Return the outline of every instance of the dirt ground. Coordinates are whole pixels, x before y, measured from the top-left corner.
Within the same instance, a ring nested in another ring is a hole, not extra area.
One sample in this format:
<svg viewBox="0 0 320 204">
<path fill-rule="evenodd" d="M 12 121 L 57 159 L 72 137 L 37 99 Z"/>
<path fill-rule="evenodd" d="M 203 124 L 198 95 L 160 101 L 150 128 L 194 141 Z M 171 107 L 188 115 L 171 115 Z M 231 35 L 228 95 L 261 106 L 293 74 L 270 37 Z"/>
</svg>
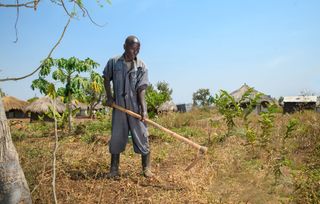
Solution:
<svg viewBox="0 0 320 204">
<path fill-rule="evenodd" d="M 108 128 L 103 131 L 95 131 L 93 140 L 84 140 L 84 135 L 69 135 L 61 132 L 57 157 L 57 196 L 59 203 L 293 203 L 300 203 L 292 198 L 296 190 L 296 175 L 301 175 L 304 159 L 304 152 L 293 151 L 289 157 L 294 164 L 280 166 L 281 176 L 275 181 L 274 162 L 277 158 L 277 139 L 283 130 L 283 126 L 291 116 L 286 117 L 279 115 L 273 133 L 273 138 L 267 151 L 256 146 L 249 145 L 246 139 L 240 135 L 242 130 L 240 126 L 235 133 L 222 141 L 217 139 L 225 132 L 226 128 L 221 117 L 212 112 L 208 113 L 197 112 L 196 114 L 163 116 L 156 121 L 200 144 L 208 147 L 208 153 L 199 159 L 198 163 L 189 171 L 185 171 L 186 167 L 192 162 L 197 154 L 197 150 L 172 138 L 168 135 L 150 126 L 150 140 L 152 155 L 152 169 L 156 176 L 152 178 L 144 178 L 141 174 L 141 157 L 133 152 L 132 144 L 129 142 L 125 151 L 121 156 L 120 161 L 121 178 L 117 180 L 110 180 L 106 178 L 109 168 L 110 159 L 107 146 L 110 136 L 110 132 Z M 40 130 L 49 133 L 28 135 L 31 128 L 21 127 L 27 135 L 14 141 L 28 182 L 34 203 L 52 203 L 52 153 L 54 142 L 53 134 L 50 129 Z M 207 124 L 208 118 L 219 121 L 219 126 L 209 131 Z M 319 121 L 319 115 L 312 115 L 309 120 Z M 15 127 L 12 131 L 13 137 L 17 137 L 18 131 Z M 98 126 L 87 121 L 84 126 Z M 292 140 L 295 149 L 297 144 Z M 92 133 L 84 133 L 88 137 Z"/>
</svg>

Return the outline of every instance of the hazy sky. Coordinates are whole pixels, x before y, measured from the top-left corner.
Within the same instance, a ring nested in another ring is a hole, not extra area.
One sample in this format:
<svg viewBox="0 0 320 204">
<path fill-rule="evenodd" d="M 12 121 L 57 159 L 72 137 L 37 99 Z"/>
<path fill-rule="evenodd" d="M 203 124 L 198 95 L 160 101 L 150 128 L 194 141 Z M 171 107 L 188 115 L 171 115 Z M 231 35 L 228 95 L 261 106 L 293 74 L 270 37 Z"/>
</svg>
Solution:
<svg viewBox="0 0 320 204">
<path fill-rule="evenodd" d="M 63 40 L 52 56 L 56 58 L 76 56 L 81 59 L 89 57 L 98 62 L 101 66 L 96 70 L 101 73 L 109 57 L 123 54 L 123 42 L 127 35 L 133 34 L 139 37 L 141 42 L 140 56 L 148 66 L 150 82 L 154 84 L 160 81 L 167 81 L 173 90 L 173 100 L 177 103 L 191 102 L 193 93 L 200 88 L 209 88 L 213 95 L 220 89 L 232 91 L 246 83 L 260 91 L 275 97 L 290 95 L 299 95 L 301 91 L 307 91 L 320 95 L 320 0 L 204 0 L 200 1 L 166 0 L 113 0 L 112 5 L 104 4 L 103 9 L 97 5 L 96 1 L 88 0 L 87 5 L 92 17 L 100 24 L 106 24 L 103 28 L 93 25 L 87 17 L 72 21 Z M 21 76 L 30 72 L 44 59 L 58 38 L 68 18 L 61 8 L 48 0 L 44 0 L 39 4 L 37 12 L 30 9 L 20 9 L 20 18 L 18 24 L 19 39 L 17 43 L 12 43 L 15 39 L 15 32 L 14 28 L 16 13 L 16 9 L 0 8 L 0 21 L 1 25 L 0 36 L 0 78 L 11 76 Z M 31 82 L 37 75 L 19 82 L 7 82 L 0 84 L 1 88 L 8 94 L 23 99 L 41 95 L 30 88 Z"/>
</svg>

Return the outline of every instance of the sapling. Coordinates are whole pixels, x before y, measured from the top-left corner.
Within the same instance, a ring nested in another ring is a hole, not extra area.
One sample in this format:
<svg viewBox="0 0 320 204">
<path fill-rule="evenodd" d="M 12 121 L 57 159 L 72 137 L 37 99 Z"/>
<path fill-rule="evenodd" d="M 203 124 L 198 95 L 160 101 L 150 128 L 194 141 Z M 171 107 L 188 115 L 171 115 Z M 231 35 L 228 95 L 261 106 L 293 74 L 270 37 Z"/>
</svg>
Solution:
<svg viewBox="0 0 320 204">
<path fill-rule="evenodd" d="M 270 139 L 271 132 L 273 127 L 274 127 L 275 114 L 276 110 L 276 106 L 275 104 L 271 104 L 270 106 L 269 104 L 267 111 L 261 113 L 259 121 L 262 132 L 259 139 L 260 145 L 262 147 L 266 147 Z"/>
<path fill-rule="evenodd" d="M 280 154 L 278 158 L 276 160 L 273 170 L 275 177 L 275 183 L 279 182 L 278 181 L 278 180 L 282 174 L 281 169 L 281 167 L 286 166 L 288 163 L 288 161 L 286 157 L 288 153 L 288 152 L 286 148 L 286 140 L 291 137 L 292 134 L 295 129 L 296 131 L 296 128 L 299 123 L 299 122 L 297 119 L 293 118 L 294 119 L 290 119 L 286 127 L 286 131 L 285 134 L 282 139 L 280 150 Z"/>
<path fill-rule="evenodd" d="M 235 126 L 235 121 L 234 123 L 235 118 L 240 116 L 242 111 L 239 105 L 231 95 L 227 93 L 228 92 L 224 90 L 220 90 L 220 94 L 216 94 L 214 98 L 212 99 L 219 113 L 223 115 L 224 119 L 226 122 L 228 128 L 226 136 L 229 136 L 234 128 Z"/>
</svg>

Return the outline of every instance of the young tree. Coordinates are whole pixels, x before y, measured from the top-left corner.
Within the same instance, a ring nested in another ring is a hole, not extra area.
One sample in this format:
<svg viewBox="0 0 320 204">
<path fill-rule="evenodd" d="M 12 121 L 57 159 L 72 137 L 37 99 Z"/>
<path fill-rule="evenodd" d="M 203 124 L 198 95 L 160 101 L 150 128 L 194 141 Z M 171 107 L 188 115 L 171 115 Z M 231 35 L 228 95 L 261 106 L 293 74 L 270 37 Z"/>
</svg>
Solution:
<svg viewBox="0 0 320 204">
<path fill-rule="evenodd" d="M 46 79 L 51 72 L 52 68 L 56 70 L 52 72 L 52 77 L 56 82 L 60 82 L 63 86 L 58 89 L 58 95 L 63 97 L 67 104 L 68 120 L 69 132 L 71 132 L 72 126 L 71 119 L 72 121 L 72 108 L 71 104 L 73 97 L 80 97 L 83 93 L 84 87 L 86 87 L 88 83 L 88 80 L 80 75 L 80 73 L 90 72 L 99 65 L 95 62 L 92 59 L 88 58 L 84 60 L 80 60 L 74 57 L 72 57 L 68 59 L 60 58 L 62 59 L 55 59 L 49 58 L 43 65 L 40 70 L 39 74 L 39 78 L 33 81 L 31 85 L 32 89 L 39 89 L 41 93 L 48 94 L 48 87 L 50 82 Z"/>
<path fill-rule="evenodd" d="M 193 104 L 195 105 L 208 106 L 212 103 L 212 96 L 211 98 L 209 89 L 205 89 L 203 88 L 198 90 L 194 93 L 193 94 Z"/>
<path fill-rule="evenodd" d="M 158 112 L 158 109 L 163 103 L 172 99 L 171 96 L 173 90 L 169 88 L 169 84 L 165 82 L 158 82 L 156 85 L 157 88 L 155 89 L 153 85 L 148 86 L 147 90 L 146 91 L 146 99 L 148 111 L 150 117 L 154 117 Z"/>
<path fill-rule="evenodd" d="M 214 99 L 213 97 L 213 102 L 219 113 L 223 115 L 224 119 L 226 122 L 228 129 L 227 135 L 230 135 L 231 132 L 235 126 L 235 118 L 240 116 L 242 112 L 242 110 L 240 106 L 235 100 L 228 92 L 224 90 L 220 90 L 220 93 L 215 95 Z"/>
<path fill-rule="evenodd" d="M 164 98 L 162 99 L 166 101 L 165 102 L 170 100 L 172 99 L 171 95 L 172 95 L 173 90 L 169 88 L 169 84 L 167 82 L 163 81 L 162 82 L 158 82 L 156 85 L 157 89 L 162 96 Z"/>
<path fill-rule="evenodd" d="M 80 95 L 79 100 L 89 104 L 89 116 L 91 117 L 94 109 L 102 100 L 104 97 L 105 92 L 103 83 L 103 79 L 101 75 L 96 72 L 92 71 L 88 82 L 84 88 L 84 92 L 83 97 L 81 96 Z"/>
</svg>

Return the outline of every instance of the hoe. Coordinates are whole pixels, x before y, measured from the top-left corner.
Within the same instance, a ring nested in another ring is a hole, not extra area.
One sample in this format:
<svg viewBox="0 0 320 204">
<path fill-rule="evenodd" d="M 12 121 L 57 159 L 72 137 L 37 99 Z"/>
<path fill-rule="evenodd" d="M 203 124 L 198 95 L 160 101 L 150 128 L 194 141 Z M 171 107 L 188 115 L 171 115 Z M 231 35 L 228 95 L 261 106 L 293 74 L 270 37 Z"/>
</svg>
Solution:
<svg viewBox="0 0 320 204">
<path fill-rule="evenodd" d="M 199 161 L 200 157 L 201 157 L 207 153 L 207 147 L 202 146 L 180 135 L 162 126 L 147 118 L 146 117 L 145 121 L 150 124 L 160 129 L 174 137 L 179 140 L 185 143 L 198 150 L 198 153 L 194 160 L 185 170 L 187 171 L 194 167 L 197 162 Z M 126 109 L 113 103 L 112 106 L 112 107 L 128 114 L 136 118 L 141 119 L 141 116 L 138 114 L 132 111 Z"/>
</svg>

